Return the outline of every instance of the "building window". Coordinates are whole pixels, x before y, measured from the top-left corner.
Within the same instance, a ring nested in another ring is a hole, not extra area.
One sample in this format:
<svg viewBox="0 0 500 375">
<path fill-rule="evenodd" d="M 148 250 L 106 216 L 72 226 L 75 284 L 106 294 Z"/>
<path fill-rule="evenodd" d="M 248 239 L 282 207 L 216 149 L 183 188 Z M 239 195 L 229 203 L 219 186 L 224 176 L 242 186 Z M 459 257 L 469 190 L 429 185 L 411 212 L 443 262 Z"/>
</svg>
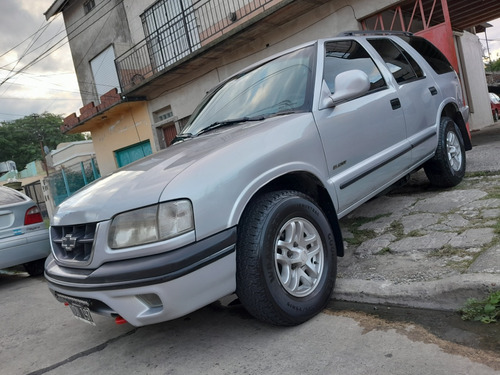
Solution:
<svg viewBox="0 0 500 375">
<path fill-rule="evenodd" d="M 95 1 L 93 0 L 87 0 L 83 5 L 84 10 L 85 14 L 88 14 L 95 6 Z"/>
<path fill-rule="evenodd" d="M 173 115 L 172 111 L 169 111 L 158 115 L 158 122 L 163 121 L 171 117 L 173 117 Z"/>
<path fill-rule="evenodd" d="M 98 99 L 104 94 L 115 88 L 120 92 L 121 92 L 117 73 L 115 63 L 114 64 L 115 56 L 113 46 L 110 46 L 93 59 L 90 62 L 96 88 Z"/>
</svg>

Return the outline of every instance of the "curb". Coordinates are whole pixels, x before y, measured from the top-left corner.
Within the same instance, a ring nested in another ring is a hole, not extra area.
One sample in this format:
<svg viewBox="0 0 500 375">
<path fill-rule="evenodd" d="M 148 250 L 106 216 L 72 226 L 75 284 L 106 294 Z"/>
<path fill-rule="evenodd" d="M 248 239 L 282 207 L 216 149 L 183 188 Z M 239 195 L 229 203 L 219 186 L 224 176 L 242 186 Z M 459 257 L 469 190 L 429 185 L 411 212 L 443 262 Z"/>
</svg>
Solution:
<svg viewBox="0 0 500 375">
<path fill-rule="evenodd" d="M 332 299 L 353 302 L 387 305 L 416 308 L 450 311 L 454 311 L 464 307 L 469 298 L 482 299 L 486 298 L 493 289 L 500 287 L 500 275 L 496 274 L 478 273 L 453 276 L 445 279 L 404 284 L 403 283 L 395 284 L 389 281 L 382 281 L 347 279 L 337 279 Z"/>
</svg>

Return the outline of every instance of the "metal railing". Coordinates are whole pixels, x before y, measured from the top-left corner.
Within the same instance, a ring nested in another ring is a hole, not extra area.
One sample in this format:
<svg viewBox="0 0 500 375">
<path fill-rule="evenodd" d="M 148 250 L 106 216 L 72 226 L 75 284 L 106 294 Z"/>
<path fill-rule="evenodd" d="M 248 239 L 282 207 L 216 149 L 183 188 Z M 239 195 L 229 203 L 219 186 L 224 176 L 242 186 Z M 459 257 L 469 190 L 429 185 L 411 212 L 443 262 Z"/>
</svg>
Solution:
<svg viewBox="0 0 500 375">
<path fill-rule="evenodd" d="M 60 170 L 50 174 L 45 180 L 49 188 L 50 194 L 54 203 L 54 207 L 58 205 L 67 198 L 74 194 L 76 191 L 101 177 L 96 158 L 91 158 L 91 159 L 62 168 Z"/>
<path fill-rule="evenodd" d="M 128 91 L 139 85 L 145 80 L 164 70 L 181 59 L 193 53 L 203 46 L 219 38 L 226 33 L 262 12 L 269 3 L 277 4 L 280 0 L 160 0 L 144 12 L 141 17 L 147 37 L 115 60 L 117 70 L 122 92 Z"/>
</svg>

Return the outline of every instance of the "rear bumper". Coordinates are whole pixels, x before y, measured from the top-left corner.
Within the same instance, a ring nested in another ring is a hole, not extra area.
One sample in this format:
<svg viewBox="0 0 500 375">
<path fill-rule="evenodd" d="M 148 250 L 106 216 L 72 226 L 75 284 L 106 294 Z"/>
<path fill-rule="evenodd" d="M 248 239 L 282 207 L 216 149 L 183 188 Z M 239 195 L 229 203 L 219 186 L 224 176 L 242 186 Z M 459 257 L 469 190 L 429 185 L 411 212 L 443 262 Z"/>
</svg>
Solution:
<svg viewBox="0 0 500 375">
<path fill-rule="evenodd" d="M 107 263 L 95 270 L 84 270 L 58 266 L 52 256 L 47 259 L 45 274 L 51 293 L 87 300 L 90 305 L 90 310 L 95 313 L 112 316 L 120 315 L 134 326 L 156 323 L 177 318 L 204 306 L 234 291 L 236 287 L 235 275 L 236 269 L 235 252 L 236 228 L 231 228 L 206 239 L 176 250 L 152 256 Z M 155 295 L 153 299 L 160 302 L 150 305 L 144 301 L 148 299 L 143 297 Z"/>
<path fill-rule="evenodd" d="M 48 231 L 47 229 L 24 233 L 23 235 L 8 237 L 0 240 L 0 269 L 22 264 L 45 258 L 50 254 L 50 245 Z"/>
</svg>

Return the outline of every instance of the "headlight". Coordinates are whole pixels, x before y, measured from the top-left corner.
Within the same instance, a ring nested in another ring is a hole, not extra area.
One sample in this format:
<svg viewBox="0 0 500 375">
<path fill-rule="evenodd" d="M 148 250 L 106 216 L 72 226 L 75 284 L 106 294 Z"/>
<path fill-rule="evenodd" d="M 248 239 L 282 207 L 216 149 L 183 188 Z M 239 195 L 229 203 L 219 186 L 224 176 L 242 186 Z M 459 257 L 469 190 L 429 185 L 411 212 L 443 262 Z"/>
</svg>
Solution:
<svg viewBox="0 0 500 375">
<path fill-rule="evenodd" d="M 193 209 L 190 200 L 180 200 L 176 201 L 168 202 L 142 208 L 117 215 L 112 221 L 110 228 L 108 240 L 109 246 L 113 249 L 117 249 L 169 239 L 195 229 L 194 228 Z"/>
</svg>

